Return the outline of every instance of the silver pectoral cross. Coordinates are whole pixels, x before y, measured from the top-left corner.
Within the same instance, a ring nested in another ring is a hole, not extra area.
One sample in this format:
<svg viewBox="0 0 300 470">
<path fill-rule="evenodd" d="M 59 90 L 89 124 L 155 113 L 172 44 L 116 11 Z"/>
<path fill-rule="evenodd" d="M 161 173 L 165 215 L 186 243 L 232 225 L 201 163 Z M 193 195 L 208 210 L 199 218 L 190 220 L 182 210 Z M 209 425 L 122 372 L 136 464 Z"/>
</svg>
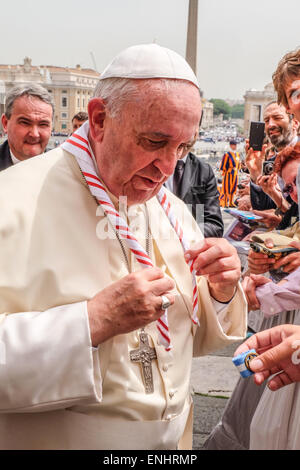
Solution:
<svg viewBox="0 0 300 470">
<path fill-rule="evenodd" d="M 150 394 L 154 392 L 153 378 L 151 361 L 157 358 L 155 349 L 150 347 L 149 343 L 148 336 L 144 331 L 141 331 L 139 335 L 140 344 L 138 349 L 130 351 L 130 360 L 133 362 L 137 362 L 141 363 L 142 369 L 142 373 L 145 389 L 146 394 Z"/>
</svg>

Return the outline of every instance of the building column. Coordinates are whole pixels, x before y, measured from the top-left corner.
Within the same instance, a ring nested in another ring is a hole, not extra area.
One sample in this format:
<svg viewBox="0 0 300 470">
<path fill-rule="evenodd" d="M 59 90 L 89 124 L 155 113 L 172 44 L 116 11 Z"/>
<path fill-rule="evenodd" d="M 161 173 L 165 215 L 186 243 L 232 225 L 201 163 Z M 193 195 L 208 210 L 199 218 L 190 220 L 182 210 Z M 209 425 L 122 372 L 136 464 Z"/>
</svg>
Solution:
<svg viewBox="0 0 300 470">
<path fill-rule="evenodd" d="M 198 0 L 189 0 L 188 26 L 187 31 L 186 55 L 186 59 L 196 75 L 197 75 L 197 38 L 198 16 Z"/>
</svg>

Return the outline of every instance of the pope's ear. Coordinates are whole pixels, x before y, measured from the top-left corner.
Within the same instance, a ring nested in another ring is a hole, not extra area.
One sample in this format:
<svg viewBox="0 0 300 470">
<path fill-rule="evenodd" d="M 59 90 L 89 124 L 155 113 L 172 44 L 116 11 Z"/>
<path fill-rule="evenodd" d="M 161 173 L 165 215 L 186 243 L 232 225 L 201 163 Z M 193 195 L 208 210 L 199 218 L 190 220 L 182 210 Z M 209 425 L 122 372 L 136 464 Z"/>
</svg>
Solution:
<svg viewBox="0 0 300 470">
<path fill-rule="evenodd" d="M 89 101 L 88 106 L 89 123 L 90 129 L 90 134 L 93 140 L 97 142 L 101 142 L 103 138 L 105 124 L 105 120 L 107 115 L 106 107 L 103 99 L 99 98 L 94 98 Z"/>
</svg>

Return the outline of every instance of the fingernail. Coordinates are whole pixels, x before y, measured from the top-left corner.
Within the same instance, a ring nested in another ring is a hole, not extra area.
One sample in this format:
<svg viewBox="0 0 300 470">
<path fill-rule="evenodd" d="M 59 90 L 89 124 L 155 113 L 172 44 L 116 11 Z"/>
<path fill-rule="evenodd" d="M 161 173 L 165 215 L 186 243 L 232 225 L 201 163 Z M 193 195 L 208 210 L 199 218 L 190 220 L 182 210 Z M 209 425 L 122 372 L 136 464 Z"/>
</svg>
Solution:
<svg viewBox="0 0 300 470">
<path fill-rule="evenodd" d="M 188 261 L 191 259 L 191 255 L 188 253 L 187 252 L 184 256 L 187 262 Z"/>
<path fill-rule="evenodd" d="M 252 359 L 254 360 L 250 361 L 250 366 L 251 370 L 256 371 L 262 370 L 264 367 L 263 362 L 259 359 Z"/>
</svg>

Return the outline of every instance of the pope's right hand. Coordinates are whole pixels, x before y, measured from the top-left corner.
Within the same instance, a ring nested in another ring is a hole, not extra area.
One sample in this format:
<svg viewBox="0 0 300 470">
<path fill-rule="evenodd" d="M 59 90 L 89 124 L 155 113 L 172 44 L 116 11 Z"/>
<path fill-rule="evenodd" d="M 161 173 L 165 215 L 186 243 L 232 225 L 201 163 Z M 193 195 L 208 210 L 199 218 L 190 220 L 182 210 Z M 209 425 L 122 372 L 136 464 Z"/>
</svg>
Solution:
<svg viewBox="0 0 300 470">
<path fill-rule="evenodd" d="M 135 272 L 128 275 L 118 281 L 113 283 L 99 292 L 91 299 L 87 303 L 92 344 L 95 348 L 101 343 L 114 336 L 136 330 L 156 320 L 163 315 L 161 295 L 166 296 L 173 305 L 175 298 L 170 292 L 175 288 L 175 283 L 158 268 L 154 267 Z"/>
</svg>

